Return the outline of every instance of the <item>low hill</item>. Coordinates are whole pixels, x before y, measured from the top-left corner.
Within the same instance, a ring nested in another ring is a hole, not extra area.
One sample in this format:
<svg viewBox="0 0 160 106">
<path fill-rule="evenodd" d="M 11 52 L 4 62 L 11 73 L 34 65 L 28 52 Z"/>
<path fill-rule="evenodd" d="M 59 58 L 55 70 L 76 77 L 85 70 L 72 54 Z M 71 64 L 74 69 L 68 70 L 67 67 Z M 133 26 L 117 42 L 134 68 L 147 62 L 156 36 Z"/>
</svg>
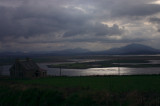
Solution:
<svg viewBox="0 0 160 106">
<path fill-rule="evenodd" d="M 153 48 L 152 47 L 140 44 L 132 44 L 119 48 L 113 48 L 109 50 L 106 51 L 106 54 L 115 55 L 136 55 L 151 54 L 159 54 L 160 52 L 160 50 Z"/>
</svg>

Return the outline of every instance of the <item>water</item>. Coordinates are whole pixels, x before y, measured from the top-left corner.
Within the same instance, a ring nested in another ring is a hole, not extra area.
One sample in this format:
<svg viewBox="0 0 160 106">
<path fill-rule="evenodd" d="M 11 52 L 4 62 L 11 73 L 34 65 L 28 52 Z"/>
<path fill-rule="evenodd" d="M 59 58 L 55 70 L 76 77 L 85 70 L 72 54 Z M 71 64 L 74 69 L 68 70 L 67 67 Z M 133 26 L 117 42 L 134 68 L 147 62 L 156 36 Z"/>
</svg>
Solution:
<svg viewBox="0 0 160 106">
<path fill-rule="evenodd" d="M 160 68 L 126 68 L 124 67 L 120 68 L 120 72 L 119 74 L 118 69 L 117 67 L 114 67 L 110 68 L 97 68 L 81 69 L 62 69 L 62 75 L 69 76 L 83 76 L 98 75 L 120 75 L 118 74 L 123 75 L 135 75 L 150 74 L 160 74 Z M 50 69 L 52 70 L 48 70 L 48 75 L 54 75 L 58 76 L 59 74 L 59 69 Z"/>
<path fill-rule="evenodd" d="M 62 72 L 61 75 L 66 76 L 82 76 L 99 75 L 119 75 L 118 68 L 119 67 L 111 67 L 109 68 L 97 68 L 81 69 L 62 69 L 61 72 Z M 152 68 L 132 68 L 120 67 L 120 75 L 133 75 L 150 74 L 160 74 L 160 67 Z M 47 74 L 51 76 L 59 76 L 60 74 L 60 69 L 58 68 L 49 68 L 45 65 L 48 65 L 48 63 L 39 63 L 38 65 L 42 68 L 47 70 Z M 9 73 L 9 68 L 12 66 L 8 65 L 7 66 L 3 66 L 3 71 L 0 73 L 3 75 L 9 75 L 7 76 L 11 75 Z"/>
</svg>

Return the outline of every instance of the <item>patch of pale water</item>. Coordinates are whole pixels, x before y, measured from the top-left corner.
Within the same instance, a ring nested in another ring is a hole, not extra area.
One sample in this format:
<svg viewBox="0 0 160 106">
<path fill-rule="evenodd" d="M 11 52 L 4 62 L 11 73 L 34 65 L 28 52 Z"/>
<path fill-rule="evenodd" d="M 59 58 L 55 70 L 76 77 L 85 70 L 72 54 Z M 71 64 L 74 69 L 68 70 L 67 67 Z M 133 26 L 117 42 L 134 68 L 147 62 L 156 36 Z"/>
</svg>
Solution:
<svg viewBox="0 0 160 106">
<path fill-rule="evenodd" d="M 120 75 L 118 74 L 123 75 L 133 75 L 150 74 L 160 74 L 160 67 L 152 68 L 133 68 L 119 67 L 121 68 L 115 67 L 111 67 L 107 68 L 97 68 L 81 69 L 61 69 L 61 75 L 68 76 L 82 76 L 99 75 Z M 48 68 L 47 65 L 49 64 L 45 63 L 39 63 L 38 65 L 42 68 L 47 70 L 47 75 L 54 76 L 59 76 L 60 74 L 60 69 L 58 68 Z M 7 65 L 0 68 L 2 69 L 4 69 L 0 71 L 1 75 L 8 75 L 8 76 L 10 75 L 9 70 L 9 69 L 11 66 L 12 65 Z"/>
</svg>

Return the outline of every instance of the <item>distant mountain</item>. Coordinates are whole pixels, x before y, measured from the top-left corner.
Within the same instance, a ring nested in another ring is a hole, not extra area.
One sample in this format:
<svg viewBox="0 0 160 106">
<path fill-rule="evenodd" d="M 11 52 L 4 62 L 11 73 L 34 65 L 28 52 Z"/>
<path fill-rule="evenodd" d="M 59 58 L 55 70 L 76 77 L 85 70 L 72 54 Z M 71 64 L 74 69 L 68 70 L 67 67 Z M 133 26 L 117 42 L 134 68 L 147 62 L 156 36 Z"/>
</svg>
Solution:
<svg viewBox="0 0 160 106">
<path fill-rule="evenodd" d="M 105 53 L 109 55 L 136 55 L 151 54 L 160 54 L 160 50 L 144 45 L 140 44 L 132 44 L 119 48 L 113 48 L 106 51 Z M 104 54 L 104 51 L 103 52 Z"/>
<path fill-rule="evenodd" d="M 30 52 L 26 53 L 20 52 L 6 52 L 0 53 L 0 57 L 22 57 L 20 56 L 25 57 L 30 57 L 34 56 L 32 57 L 39 56 L 65 56 L 82 55 L 149 55 L 160 54 L 160 50 L 147 46 L 140 44 L 132 44 L 122 47 L 118 48 L 114 48 L 104 51 L 102 51 L 92 52 L 86 49 L 81 48 L 67 49 L 59 51 L 52 51 L 48 52 L 44 51 L 40 52 Z"/>
</svg>

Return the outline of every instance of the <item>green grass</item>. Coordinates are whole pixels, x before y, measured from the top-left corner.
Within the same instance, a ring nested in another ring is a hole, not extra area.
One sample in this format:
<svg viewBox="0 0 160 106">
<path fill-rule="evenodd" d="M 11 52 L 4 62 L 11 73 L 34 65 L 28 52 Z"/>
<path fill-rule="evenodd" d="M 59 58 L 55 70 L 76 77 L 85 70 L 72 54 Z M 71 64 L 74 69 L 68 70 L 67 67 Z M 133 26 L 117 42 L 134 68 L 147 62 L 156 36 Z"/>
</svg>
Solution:
<svg viewBox="0 0 160 106">
<path fill-rule="evenodd" d="M 106 90 L 115 92 L 130 91 L 134 90 L 147 91 L 153 90 L 154 91 L 160 91 L 160 76 L 156 75 L 142 75 L 140 76 L 99 76 L 81 77 L 52 77 L 44 78 L 29 80 L 15 80 L 15 82 L 23 84 L 32 84 L 48 86 L 52 86 L 60 88 L 75 87 L 80 87 L 89 88 L 95 90 Z"/>
<path fill-rule="evenodd" d="M 51 106 L 55 105 L 66 106 L 86 106 L 90 105 L 95 106 L 114 105 L 118 106 L 121 105 L 125 106 L 132 105 L 138 106 L 145 105 L 160 105 L 160 76 L 156 75 L 150 75 L 148 76 L 143 75 L 139 76 L 99 76 L 77 77 L 51 77 L 35 79 L 0 79 L 0 105 L 5 106 L 27 106 L 36 106 L 34 105 L 41 106 Z"/>
</svg>

